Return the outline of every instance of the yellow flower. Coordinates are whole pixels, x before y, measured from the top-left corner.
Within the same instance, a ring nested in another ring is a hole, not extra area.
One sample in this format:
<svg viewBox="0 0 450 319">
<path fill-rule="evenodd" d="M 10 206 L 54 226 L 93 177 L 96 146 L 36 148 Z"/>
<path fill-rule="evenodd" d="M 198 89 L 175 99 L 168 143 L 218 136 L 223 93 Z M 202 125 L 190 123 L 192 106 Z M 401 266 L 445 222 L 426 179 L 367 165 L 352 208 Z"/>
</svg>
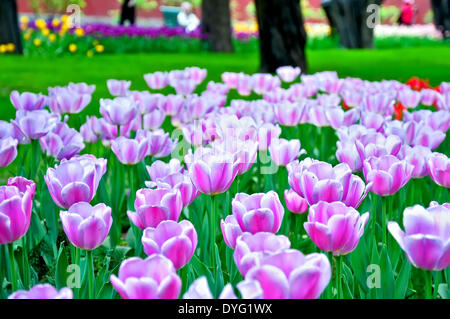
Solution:
<svg viewBox="0 0 450 319">
<path fill-rule="evenodd" d="M 40 29 L 42 29 L 46 28 L 46 22 L 42 19 L 37 19 L 35 22 L 36 26 Z"/>
<path fill-rule="evenodd" d="M 31 35 L 29 33 L 25 33 L 24 36 L 24 40 L 28 41 L 29 39 L 30 41 Z"/>
<path fill-rule="evenodd" d="M 50 42 L 52 42 L 56 41 L 56 35 L 54 34 L 50 34 L 49 37 Z"/>
<path fill-rule="evenodd" d="M 42 43 L 42 41 L 40 39 L 36 38 L 35 40 L 34 38 L 33 44 L 37 47 L 39 47 Z"/>
<path fill-rule="evenodd" d="M 58 27 L 60 24 L 61 23 L 59 19 L 55 18 L 52 20 L 52 23 L 53 27 Z"/>
<path fill-rule="evenodd" d="M 15 44 L 13 43 L 8 43 L 6 46 L 7 53 L 8 52 L 14 52 L 16 48 Z"/>
<path fill-rule="evenodd" d="M 6 52 L 6 45 L 0 45 L 0 54 L 2 54 Z"/>
<path fill-rule="evenodd" d="M 79 37 L 82 37 L 85 33 L 83 29 L 81 28 L 76 28 L 75 31 L 75 35 Z"/>
<path fill-rule="evenodd" d="M 88 51 L 86 52 L 88 53 L 86 53 L 89 58 L 93 57 L 94 55 L 94 53 L 90 50 Z"/>
<path fill-rule="evenodd" d="M 20 29 L 23 31 L 27 29 L 27 24 L 23 23 L 20 24 Z"/>
<path fill-rule="evenodd" d="M 47 28 L 46 28 L 42 30 L 42 34 L 45 36 L 48 36 L 50 34 L 50 30 Z"/>
<path fill-rule="evenodd" d="M 99 44 L 100 45 L 96 45 L 95 48 L 96 52 L 98 53 L 102 53 L 104 50 L 104 46 Z"/>
<path fill-rule="evenodd" d="M 23 16 L 20 18 L 20 22 L 23 24 L 26 24 L 30 21 L 29 20 L 28 16 Z"/>
<path fill-rule="evenodd" d="M 72 44 L 69 45 L 69 50 L 71 53 L 75 53 L 76 52 L 78 48 L 77 49 L 77 45 L 72 43 Z"/>
<path fill-rule="evenodd" d="M 94 46 L 97 46 L 99 44 L 98 40 L 94 40 L 93 43 Z"/>
</svg>

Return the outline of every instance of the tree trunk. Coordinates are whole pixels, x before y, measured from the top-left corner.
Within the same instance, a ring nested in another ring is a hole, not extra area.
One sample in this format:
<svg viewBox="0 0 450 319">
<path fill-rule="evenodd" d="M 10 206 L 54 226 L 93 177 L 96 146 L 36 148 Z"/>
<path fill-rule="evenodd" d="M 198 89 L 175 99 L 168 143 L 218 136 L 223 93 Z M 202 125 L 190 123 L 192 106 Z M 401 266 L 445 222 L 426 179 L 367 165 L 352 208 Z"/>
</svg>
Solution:
<svg viewBox="0 0 450 319">
<path fill-rule="evenodd" d="M 368 6 L 373 4 L 381 6 L 382 0 L 323 0 L 322 5 L 331 24 L 337 29 L 340 39 L 341 45 L 346 48 L 373 48 L 373 27 L 370 26 L 372 11 L 368 10 Z"/>
<path fill-rule="evenodd" d="M 20 33 L 18 20 L 17 5 L 16 0 L 0 0 L 0 44 L 6 44 L 13 43 L 15 46 L 15 53 L 23 54 L 23 52 Z"/>
<path fill-rule="evenodd" d="M 450 38 L 450 0 L 431 0 L 432 7 L 434 16 L 434 22 L 438 30 L 440 30 L 444 38 Z"/>
<path fill-rule="evenodd" d="M 233 52 L 232 39 L 231 17 L 229 0 L 202 0 L 202 33 L 208 40 L 211 50 L 217 52 Z"/>
<path fill-rule="evenodd" d="M 259 32 L 259 36 L 261 63 L 260 70 L 262 72 L 274 73 L 278 67 L 287 65 L 298 66 L 306 73 L 306 58 L 305 54 L 306 34 L 303 23 L 299 0 L 255 0 L 256 9 Z"/>
</svg>

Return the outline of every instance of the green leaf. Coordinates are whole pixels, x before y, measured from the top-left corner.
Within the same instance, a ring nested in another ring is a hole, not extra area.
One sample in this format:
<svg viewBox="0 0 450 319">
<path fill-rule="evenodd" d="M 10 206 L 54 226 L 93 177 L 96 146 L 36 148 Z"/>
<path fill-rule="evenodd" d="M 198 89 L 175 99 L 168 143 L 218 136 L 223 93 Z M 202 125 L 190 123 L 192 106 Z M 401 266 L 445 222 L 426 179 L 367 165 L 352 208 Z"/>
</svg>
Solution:
<svg viewBox="0 0 450 319">
<path fill-rule="evenodd" d="M 411 265 L 407 260 L 403 260 L 403 265 L 400 271 L 395 283 L 394 298 L 398 299 L 402 299 L 405 298 L 406 293 L 408 286 L 410 273 L 411 271 Z"/>
<path fill-rule="evenodd" d="M 62 288 L 67 287 L 67 282 L 68 274 L 67 270 L 68 266 L 68 261 L 66 252 L 66 248 L 64 246 L 64 242 L 61 242 L 59 250 L 57 256 L 55 274 L 55 284 L 57 289 L 61 289 Z"/>
<path fill-rule="evenodd" d="M 392 299 L 394 295 L 394 276 L 386 245 L 384 246 L 380 257 L 381 279 L 381 286 L 382 298 Z"/>
</svg>

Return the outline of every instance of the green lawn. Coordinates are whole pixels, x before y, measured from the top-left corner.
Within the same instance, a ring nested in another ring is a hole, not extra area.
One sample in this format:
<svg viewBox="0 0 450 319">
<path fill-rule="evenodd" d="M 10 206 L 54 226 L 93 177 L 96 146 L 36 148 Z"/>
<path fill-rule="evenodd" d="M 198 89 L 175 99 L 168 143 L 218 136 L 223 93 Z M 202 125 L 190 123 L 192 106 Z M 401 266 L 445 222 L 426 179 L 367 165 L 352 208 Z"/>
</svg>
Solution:
<svg viewBox="0 0 450 319">
<path fill-rule="evenodd" d="M 147 54 L 102 55 L 91 58 L 75 56 L 54 57 L 50 58 L 36 57 L 0 56 L 0 119 L 7 120 L 14 116 L 15 111 L 9 101 L 9 95 L 12 90 L 27 91 L 47 93 L 47 86 L 65 85 L 70 82 L 85 82 L 98 85 L 88 112 L 96 113 L 99 98 L 109 96 L 106 86 L 106 80 L 111 78 L 132 80 L 132 89 L 137 90 L 148 89 L 143 78 L 143 74 L 159 70 L 169 70 L 193 66 L 208 68 L 208 80 L 219 81 L 221 72 L 230 71 L 252 73 L 256 72 L 258 68 L 258 54 L 227 54 L 201 53 L 190 54 L 182 53 L 155 53 Z M 307 52 L 310 73 L 327 70 L 336 70 L 341 77 L 351 76 L 371 80 L 394 79 L 404 82 L 413 76 L 428 78 L 433 86 L 450 79 L 450 45 L 439 46 L 396 49 L 370 50 L 355 50 L 351 51 L 339 49 L 319 50 L 312 50 Z"/>
</svg>

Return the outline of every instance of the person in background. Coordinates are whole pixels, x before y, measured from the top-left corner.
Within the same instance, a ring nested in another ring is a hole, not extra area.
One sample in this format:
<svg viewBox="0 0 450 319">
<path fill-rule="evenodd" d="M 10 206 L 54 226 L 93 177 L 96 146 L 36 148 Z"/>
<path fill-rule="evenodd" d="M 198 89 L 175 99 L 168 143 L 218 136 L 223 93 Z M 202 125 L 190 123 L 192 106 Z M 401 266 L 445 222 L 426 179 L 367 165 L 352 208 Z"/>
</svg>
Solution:
<svg viewBox="0 0 450 319">
<path fill-rule="evenodd" d="M 183 2 L 181 5 L 181 12 L 178 14 L 177 19 L 179 25 L 185 28 L 187 32 L 190 32 L 194 30 L 199 26 L 200 22 L 200 21 L 197 17 L 193 12 L 193 9 L 191 3 L 187 2 Z"/>
<path fill-rule="evenodd" d="M 124 0 L 122 6 L 120 21 L 120 25 L 124 25 L 125 21 L 128 21 L 130 25 L 131 25 L 135 24 L 135 18 L 136 14 L 135 12 L 136 0 Z"/>
<path fill-rule="evenodd" d="M 417 9 L 415 6 L 415 1 L 413 0 L 403 0 L 403 3 L 401 7 L 400 24 L 405 25 L 411 25 L 413 24 L 415 20 L 415 16 Z"/>
</svg>

